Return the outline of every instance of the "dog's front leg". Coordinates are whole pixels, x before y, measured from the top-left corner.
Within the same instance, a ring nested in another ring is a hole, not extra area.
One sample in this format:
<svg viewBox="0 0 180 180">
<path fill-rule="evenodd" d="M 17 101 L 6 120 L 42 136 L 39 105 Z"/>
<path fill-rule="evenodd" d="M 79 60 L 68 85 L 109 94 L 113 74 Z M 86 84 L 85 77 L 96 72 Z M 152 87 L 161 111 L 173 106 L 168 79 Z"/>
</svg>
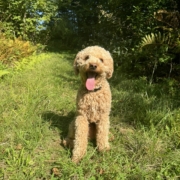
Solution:
<svg viewBox="0 0 180 180">
<path fill-rule="evenodd" d="M 110 148 L 108 140 L 109 130 L 109 115 L 103 115 L 102 114 L 101 119 L 98 123 L 96 123 L 97 134 L 96 135 L 96 140 L 97 146 L 99 151 L 103 151 L 111 149 Z"/>
<path fill-rule="evenodd" d="M 76 163 L 80 161 L 85 154 L 86 152 L 88 141 L 88 132 L 89 124 L 86 117 L 85 117 L 81 115 L 79 116 L 77 116 L 75 120 L 75 134 L 74 147 L 72 157 L 72 161 Z"/>
</svg>

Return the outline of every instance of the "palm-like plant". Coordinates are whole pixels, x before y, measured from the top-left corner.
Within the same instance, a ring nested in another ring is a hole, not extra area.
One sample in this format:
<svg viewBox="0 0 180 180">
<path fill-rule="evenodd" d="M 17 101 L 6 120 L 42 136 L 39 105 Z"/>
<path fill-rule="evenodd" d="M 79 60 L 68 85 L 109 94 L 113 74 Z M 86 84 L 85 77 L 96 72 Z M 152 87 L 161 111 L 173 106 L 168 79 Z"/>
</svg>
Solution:
<svg viewBox="0 0 180 180">
<path fill-rule="evenodd" d="M 155 32 L 153 32 L 150 34 L 145 35 L 142 39 L 140 46 L 141 51 L 150 57 L 151 63 L 153 62 L 153 68 L 151 78 L 151 83 L 153 78 L 155 70 L 156 70 L 158 63 L 163 63 L 170 64 L 169 76 L 170 76 L 172 69 L 172 61 L 175 56 L 176 53 L 180 53 L 179 29 L 180 25 L 180 14 L 178 11 L 168 12 L 165 10 L 160 10 L 155 13 L 154 14 L 154 18 L 161 23 L 161 25 L 155 28 Z"/>
<path fill-rule="evenodd" d="M 172 41 L 172 34 L 170 33 L 164 33 L 159 32 L 155 33 L 152 33 L 148 35 L 144 35 L 146 36 L 142 38 L 141 45 L 140 43 L 141 48 L 144 48 L 148 46 L 160 46 L 164 44 L 171 45 Z"/>
</svg>

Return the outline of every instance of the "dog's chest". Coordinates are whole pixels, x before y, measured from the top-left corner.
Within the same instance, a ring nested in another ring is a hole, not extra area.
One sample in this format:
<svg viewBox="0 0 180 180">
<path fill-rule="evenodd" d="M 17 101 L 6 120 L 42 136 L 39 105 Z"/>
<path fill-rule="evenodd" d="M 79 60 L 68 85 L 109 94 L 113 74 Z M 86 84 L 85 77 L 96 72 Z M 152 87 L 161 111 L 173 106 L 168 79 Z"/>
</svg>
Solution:
<svg viewBox="0 0 180 180">
<path fill-rule="evenodd" d="M 92 122 L 96 121 L 96 119 L 103 114 L 109 114 L 111 106 L 111 94 L 110 90 L 102 91 L 100 90 L 96 92 L 80 93 L 78 93 L 77 98 L 77 110 L 79 114 L 83 114 L 84 115 L 88 118 L 90 122 Z"/>
</svg>

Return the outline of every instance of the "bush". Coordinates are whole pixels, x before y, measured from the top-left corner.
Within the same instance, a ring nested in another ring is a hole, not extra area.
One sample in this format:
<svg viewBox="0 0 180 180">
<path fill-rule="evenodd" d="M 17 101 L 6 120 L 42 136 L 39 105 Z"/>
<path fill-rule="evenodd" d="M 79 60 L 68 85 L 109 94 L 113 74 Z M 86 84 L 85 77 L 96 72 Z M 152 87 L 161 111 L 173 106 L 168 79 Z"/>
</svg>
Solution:
<svg viewBox="0 0 180 180">
<path fill-rule="evenodd" d="M 2 34 L 0 36 L 0 62 L 9 66 L 13 66 L 16 61 L 18 61 L 23 58 L 31 55 L 37 51 L 38 47 L 32 44 L 28 41 L 24 41 L 20 39 L 22 38 L 9 39 L 7 38 Z"/>
</svg>

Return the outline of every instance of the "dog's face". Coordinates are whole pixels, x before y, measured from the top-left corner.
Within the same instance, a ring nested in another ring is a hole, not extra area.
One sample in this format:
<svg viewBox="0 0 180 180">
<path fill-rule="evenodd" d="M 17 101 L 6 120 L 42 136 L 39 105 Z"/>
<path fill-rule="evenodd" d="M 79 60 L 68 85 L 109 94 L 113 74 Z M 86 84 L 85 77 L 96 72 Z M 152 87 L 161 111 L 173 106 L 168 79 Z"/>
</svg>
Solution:
<svg viewBox="0 0 180 180">
<path fill-rule="evenodd" d="M 77 54 L 75 59 L 74 62 L 74 67 L 76 74 L 80 74 L 82 80 L 84 84 L 88 90 L 93 90 L 97 88 L 101 87 L 101 81 L 104 79 L 108 79 L 112 77 L 113 69 L 113 60 L 109 52 L 105 50 L 105 49 L 98 46 L 92 46 L 84 49 Z"/>
</svg>

